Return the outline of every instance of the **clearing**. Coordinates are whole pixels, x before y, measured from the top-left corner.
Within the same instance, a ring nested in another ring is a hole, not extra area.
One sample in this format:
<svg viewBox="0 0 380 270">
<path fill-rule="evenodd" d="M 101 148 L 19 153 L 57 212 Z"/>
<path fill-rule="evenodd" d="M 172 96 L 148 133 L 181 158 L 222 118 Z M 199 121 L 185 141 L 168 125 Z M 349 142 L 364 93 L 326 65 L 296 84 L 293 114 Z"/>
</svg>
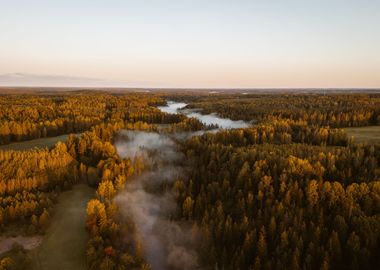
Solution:
<svg viewBox="0 0 380 270">
<path fill-rule="evenodd" d="M 21 246 L 25 249 L 27 250 L 31 250 L 39 246 L 42 241 L 42 236 L 29 236 L 31 237 L 25 236 L 17 236 L 11 237 L 1 236 L 0 239 L 0 254 L 2 254 L 11 250 L 12 249 L 14 244 L 17 244 Z"/>
<path fill-rule="evenodd" d="M 354 137 L 356 142 L 362 142 L 375 143 L 380 142 L 380 126 L 368 126 L 366 127 L 360 127 L 346 128 L 344 129 L 347 133 L 349 137 L 352 136 Z"/>
<path fill-rule="evenodd" d="M 86 270 L 86 247 L 88 235 L 85 229 L 86 209 L 87 202 L 94 196 L 94 189 L 84 184 L 73 185 L 72 190 L 66 191 L 59 196 L 59 200 L 54 209 L 54 213 L 49 227 L 43 239 L 41 244 L 33 253 L 34 269 L 39 270 L 48 270 L 52 269 L 57 270 Z"/>
<path fill-rule="evenodd" d="M 26 141 L 14 143 L 9 144 L 0 146 L 0 150 L 4 150 L 4 151 L 8 150 L 23 151 L 27 151 L 32 149 L 35 148 L 41 149 L 42 148 L 49 148 L 53 146 L 59 141 L 65 142 L 67 138 L 69 135 L 65 134 L 67 135 L 62 135 L 60 136 L 43 138 Z"/>
</svg>

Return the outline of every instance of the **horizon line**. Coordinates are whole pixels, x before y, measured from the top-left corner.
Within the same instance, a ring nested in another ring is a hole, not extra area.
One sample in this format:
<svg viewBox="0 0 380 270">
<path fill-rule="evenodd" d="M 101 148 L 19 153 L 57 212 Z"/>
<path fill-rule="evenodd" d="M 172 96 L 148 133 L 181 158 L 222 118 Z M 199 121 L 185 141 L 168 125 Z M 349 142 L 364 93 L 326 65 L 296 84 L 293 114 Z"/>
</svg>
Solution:
<svg viewBox="0 0 380 270">
<path fill-rule="evenodd" d="M 247 90 L 270 89 L 268 90 L 283 89 L 330 89 L 334 90 L 337 89 L 351 89 L 349 90 L 365 89 L 380 90 L 380 86 L 378 87 L 316 87 L 312 86 L 308 87 L 190 87 L 192 86 L 186 87 L 172 87 L 174 86 L 163 87 L 151 86 L 153 87 L 137 86 L 79 86 L 54 85 L 53 85 L 0 85 L 0 88 L 89 88 L 93 89 L 106 88 L 111 88 L 116 89 L 120 88 L 125 89 L 195 89 L 206 90 L 210 89 L 217 90 L 234 90 L 232 89 L 241 90 Z"/>
</svg>

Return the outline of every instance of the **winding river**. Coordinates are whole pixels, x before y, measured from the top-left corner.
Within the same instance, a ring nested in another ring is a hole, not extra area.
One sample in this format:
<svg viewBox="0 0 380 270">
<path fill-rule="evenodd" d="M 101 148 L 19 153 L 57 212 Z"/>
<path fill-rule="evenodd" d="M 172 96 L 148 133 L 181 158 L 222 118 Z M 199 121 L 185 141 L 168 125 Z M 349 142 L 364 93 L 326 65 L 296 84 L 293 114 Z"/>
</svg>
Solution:
<svg viewBox="0 0 380 270">
<path fill-rule="evenodd" d="M 167 113 L 176 114 L 180 113 L 186 115 L 187 117 L 191 117 L 196 118 L 203 123 L 207 125 L 217 125 L 223 129 L 227 129 L 246 128 L 250 126 L 250 124 L 244 121 L 240 120 L 232 120 L 228 118 L 223 118 L 219 116 L 215 113 L 207 114 L 202 114 L 193 110 L 188 110 L 184 109 L 188 104 L 182 102 L 168 101 L 166 106 L 157 106 L 161 111 Z"/>
</svg>

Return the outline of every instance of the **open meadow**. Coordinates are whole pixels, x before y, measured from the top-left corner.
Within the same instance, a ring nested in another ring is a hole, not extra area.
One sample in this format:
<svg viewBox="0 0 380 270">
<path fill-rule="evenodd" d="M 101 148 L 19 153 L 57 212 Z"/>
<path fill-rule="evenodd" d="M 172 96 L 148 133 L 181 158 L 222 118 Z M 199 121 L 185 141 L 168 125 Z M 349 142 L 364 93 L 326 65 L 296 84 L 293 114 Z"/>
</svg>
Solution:
<svg viewBox="0 0 380 270">
<path fill-rule="evenodd" d="M 380 142 L 380 126 L 368 126 L 364 127 L 360 127 L 344 128 L 347 133 L 349 137 L 353 136 L 355 141 L 358 142 L 376 143 Z"/>
<path fill-rule="evenodd" d="M 86 269 L 86 247 L 88 235 L 85 229 L 86 209 L 86 204 L 94 194 L 94 190 L 86 185 L 82 184 L 78 184 L 68 191 L 63 192 L 58 198 L 58 202 L 55 206 L 55 211 L 52 217 L 51 222 L 44 236 L 41 244 L 37 249 L 32 252 L 33 270 L 63 270 L 67 269 L 74 270 L 82 270 Z"/>
<path fill-rule="evenodd" d="M 34 149 L 50 148 L 54 146 L 57 142 L 62 141 L 60 142 L 65 142 L 68 136 L 69 135 L 62 135 L 60 136 L 43 138 L 26 141 L 21 142 L 17 142 L 5 145 L 0 145 L 0 150 L 4 150 L 4 151 L 8 150 L 21 151 L 26 151 Z"/>
</svg>

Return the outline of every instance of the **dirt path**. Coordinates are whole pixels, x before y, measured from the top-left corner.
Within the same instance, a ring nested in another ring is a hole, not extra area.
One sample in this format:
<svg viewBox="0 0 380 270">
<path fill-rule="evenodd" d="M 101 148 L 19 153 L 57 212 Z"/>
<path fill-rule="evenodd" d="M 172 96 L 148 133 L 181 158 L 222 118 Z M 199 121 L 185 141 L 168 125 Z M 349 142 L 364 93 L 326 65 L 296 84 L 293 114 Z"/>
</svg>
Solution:
<svg viewBox="0 0 380 270">
<path fill-rule="evenodd" d="M 34 262 L 34 269 L 43 270 L 86 270 L 86 259 L 85 257 L 86 245 L 88 237 L 85 229 L 86 207 L 87 202 L 94 196 L 94 190 L 85 184 L 75 185 L 71 191 L 64 192 L 60 195 L 58 203 L 55 207 L 55 212 L 48 230 L 39 248 L 35 251 Z"/>
</svg>

